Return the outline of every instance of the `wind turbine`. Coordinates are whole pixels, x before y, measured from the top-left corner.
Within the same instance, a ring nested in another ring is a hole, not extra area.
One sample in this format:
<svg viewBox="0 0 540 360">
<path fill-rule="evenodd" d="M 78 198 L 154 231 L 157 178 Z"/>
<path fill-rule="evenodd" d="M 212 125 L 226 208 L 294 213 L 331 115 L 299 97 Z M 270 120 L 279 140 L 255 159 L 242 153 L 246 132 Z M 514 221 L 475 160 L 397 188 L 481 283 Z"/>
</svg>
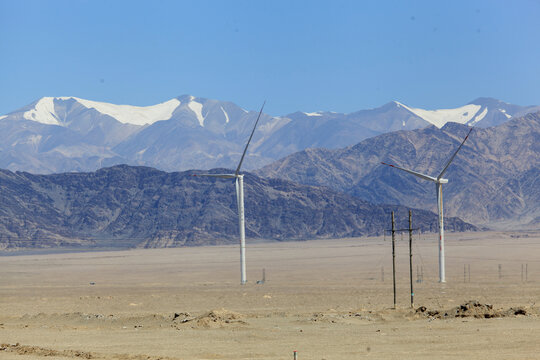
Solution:
<svg viewBox="0 0 540 360">
<path fill-rule="evenodd" d="M 443 178 L 443 176 L 449 166 L 469 136 L 473 129 L 472 127 L 466 136 L 455 152 L 448 161 L 443 169 L 437 177 L 434 177 L 386 163 L 382 162 L 382 164 L 404 171 L 426 180 L 435 182 L 436 188 L 438 211 L 439 244 L 439 281 L 442 283 L 446 282 L 445 277 L 445 259 L 444 236 L 443 204 L 442 189 L 442 184 L 448 183 L 448 179 Z"/>
<path fill-rule="evenodd" d="M 237 203 L 238 209 L 240 244 L 240 257 L 241 279 L 241 284 L 243 285 L 247 283 L 246 272 L 245 249 L 245 228 L 244 205 L 244 199 L 243 174 L 240 174 L 240 170 L 249 145 L 263 110 L 265 103 L 265 101 L 261 108 L 256 121 L 246 145 L 239 163 L 234 174 L 206 174 L 192 175 L 196 176 L 213 177 L 225 179 L 235 179 Z"/>
</svg>

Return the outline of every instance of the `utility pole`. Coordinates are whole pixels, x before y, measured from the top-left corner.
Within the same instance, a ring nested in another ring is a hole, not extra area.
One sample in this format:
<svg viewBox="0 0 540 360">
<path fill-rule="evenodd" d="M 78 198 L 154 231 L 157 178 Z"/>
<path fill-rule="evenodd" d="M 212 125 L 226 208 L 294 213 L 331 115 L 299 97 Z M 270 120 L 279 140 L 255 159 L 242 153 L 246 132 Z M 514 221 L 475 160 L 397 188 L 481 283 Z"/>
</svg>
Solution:
<svg viewBox="0 0 540 360">
<path fill-rule="evenodd" d="M 392 261 L 393 281 L 393 306 L 395 310 L 396 308 L 396 286 L 395 265 L 395 226 L 394 213 L 392 210 L 391 214 L 392 226 Z"/>
<path fill-rule="evenodd" d="M 411 308 L 414 308 L 414 300 L 413 281 L 413 271 L 412 256 L 413 258 L 412 251 L 412 213 L 410 209 L 409 212 L 409 247 L 410 267 L 410 283 L 411 303 Z"/>
</svg>

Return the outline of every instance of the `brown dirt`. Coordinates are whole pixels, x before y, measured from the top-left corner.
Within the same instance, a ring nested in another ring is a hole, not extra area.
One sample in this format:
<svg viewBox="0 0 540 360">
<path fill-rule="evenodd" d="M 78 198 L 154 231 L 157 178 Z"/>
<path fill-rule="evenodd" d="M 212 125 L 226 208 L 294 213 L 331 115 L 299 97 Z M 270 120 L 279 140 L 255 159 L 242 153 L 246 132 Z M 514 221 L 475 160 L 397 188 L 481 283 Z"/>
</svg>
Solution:
<svg viewBox="0 0 540 360">
<path fill-rule="evenodd" d="M 422 238 L 416 243 L 413 261 L 424 271 L 424 281 L 414 283 L 415 306 L 411 309 L 408 273 L 408 250 L 406 241 L 397 243 L 397 310 L 392 307 L 391 244 L 380 239 L 355 239 L 248 245 L 248 285 L 238 285 L 238 250 L 236 246 L 17 256 L 0 257 L 0 343 L 0 360 L 59 360 L 88 358 L 121 360 L 288 359 L 296 349 L 300 359 L 354 360 L 365 357 L 380 359 L 537 359 L 540 352 L 540 323 L 537 303 L 540 296 L 540 236 L 516 237 L 509 233 L 448 234 L 447 249 L 447 284 L 437 283 L 437 241 Z M 463 277 L 465 264 L 471 265 L 471 278 Z M 266 283 L 257 285 L 264 267 L 266 271 Z M 521 272 L 522 264 L 528 264 L 527 274 Z"/>
<path fill-rule="evenodd" d="M 74 350 L 60 350 L 62 351 L 35 346 L 28 346 L 17 343 L 15 344 L 0 344 L 0 354 L 8 354 L 7 353 L 26 356 L 34 356 L 50 358 L 53 357 L 69 358 L 74 359 L 104 359 L 127 360 L 167 360 L 170 358 L 164 357 L 157 357 L 146 355 L 113 354 L 108 354 L 106 355 L 97 353 Z"/>
<path fill-rule="evenodd" d="M 496 310 L 491 304 L 485 304 L 475 300 L 471 300 L 461 305 L 448 310 L 431 310 L 424 306 L 421 306 L 416 309 L 416 314 L 431 318 L 441 319 L 446 318 L 481 318 L 485 319 L 506 317 L 527 316 L 538 316 L 538 309 L 531 307 L 513 307 L 506 309 L 501 308 Z"/>
<path fill-rule="evenodd" d="M 247 325 L 247 322 L 243 321 L 244 316 L 238 313 L 224 309 L 218 310 L 213 310 L 195 318 L 191 320 L 185 322 L 193 328 L 222 328 L 226 326 L 235 325 Z"/>
</svg>

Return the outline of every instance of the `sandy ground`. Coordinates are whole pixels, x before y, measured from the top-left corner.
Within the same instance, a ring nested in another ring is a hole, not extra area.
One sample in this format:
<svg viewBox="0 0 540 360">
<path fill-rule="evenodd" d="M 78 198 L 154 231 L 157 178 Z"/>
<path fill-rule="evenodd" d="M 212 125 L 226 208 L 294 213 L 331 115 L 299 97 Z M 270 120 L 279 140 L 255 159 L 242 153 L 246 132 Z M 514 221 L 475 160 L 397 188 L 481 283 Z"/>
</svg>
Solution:
<svg viewBox="0 0 540 360">
<path fill-rule="evenodd" d="M 0 359 L 293 359 L 293 350 L 298 350 L 298 359 L 533 359 L 540 359 L 540 234 L 510 233 L 465 233 L 447 235 L 447 284 L 438 284 L 436 234 L 416 236 L 413 257 L 414 264 L 415 308 L 425 306 L 427 310 L 419 314 L 410 308 L 408 243 L 398 235 L 397 258 L 398 309 L 393 309 L 391 255 L 391 244 L 388 238 L 366 238 L 285 243 L 248 244 L 248 285 L 239 286 L 239 249 L 235 246 L 9 256 L 0 256 L 0 344 Z M 476 299 L 478 308 L 473 306 L 456 317 L 456 307 Z M 257 285 L 265 268 L 267 282 Z M 424 275 L 422 282 L 417 282 L 417 267 Z M 470 266 L 470 276 L 463 271 Z"/>
</svg>

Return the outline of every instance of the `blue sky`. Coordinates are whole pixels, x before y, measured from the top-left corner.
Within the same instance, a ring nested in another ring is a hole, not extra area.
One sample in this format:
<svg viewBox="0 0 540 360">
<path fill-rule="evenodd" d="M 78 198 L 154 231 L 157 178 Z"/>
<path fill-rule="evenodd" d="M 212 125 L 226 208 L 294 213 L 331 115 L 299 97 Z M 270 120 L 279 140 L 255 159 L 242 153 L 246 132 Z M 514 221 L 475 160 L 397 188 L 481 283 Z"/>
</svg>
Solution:
<svg viewBox="0 0 540 360">
<path fill-rule="evenodd" d="M 478 97 L 487 96 L 522 105 L 540 104 L 540 1 L 290 1 L 109 1 L 91 0 L 48 1 L 0 0 L 0 114 L 8 113 L 44 96 L 74 96 L 100 101 L 144 106 L 158 103 L 183 94 L 232 101 L 247 109 L 258 109 L 263 100 L 267 100 L 266 112 L 273 115 L 282 115 L 299 110 L 308 111 L 325 110 L 347 112 L 379 106 L 391 100 L 397 100 L 411 106 L 431 109 L 460 106 Z"/>
</svg>

